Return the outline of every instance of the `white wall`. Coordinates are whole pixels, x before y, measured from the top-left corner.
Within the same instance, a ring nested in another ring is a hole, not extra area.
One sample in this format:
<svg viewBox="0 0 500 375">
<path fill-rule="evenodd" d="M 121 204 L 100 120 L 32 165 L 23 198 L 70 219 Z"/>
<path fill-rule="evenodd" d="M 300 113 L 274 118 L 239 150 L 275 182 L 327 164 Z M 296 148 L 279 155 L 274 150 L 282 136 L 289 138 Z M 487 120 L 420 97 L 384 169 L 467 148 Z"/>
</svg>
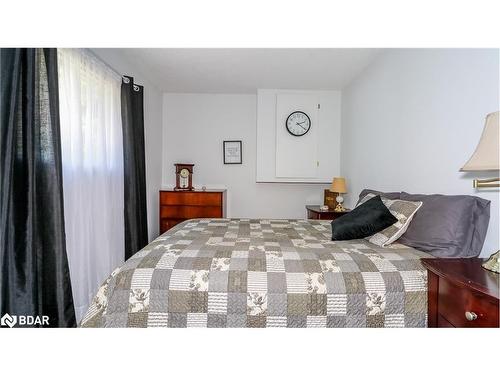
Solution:
<svg viewBox="0 0 500 375">
<path fill-rule="evenodd" d="M 195 164 L 193 179 L 194 187 L 226 187 L 228 191 L 227 217 L 262 218 L 305 218 L 305 204 L 321 204 L 323 197 L 323 190 L 329 185 L 310 184 L 256 183 L 256 113 L 257 99 L 256 95 L 213 94 L 164 94 L 163 121 L 163 185 L 168 188 L 175 184 L 174 162 L 190 162 Z M 223 140 L 243 140 L 243 165 L 223 165 L 222 144 Z"/>
<path fill-rule="evenodd" d="M 477 195 L 491 201 L 491 220 L 482 256 L 486 256 L 499 249 L 499 189 L 475 191 L 472 187 L 472 179 L 479 177 L 493 177 L 496 173 L 468 174 L 459 172 L 459 168 L 466 162 L 476 147 L 483 127 L 486 114 L 499 109 L 499 50 L 483 50 L 479 49 L 459 50 L 449 49 L 417 50 L 391 50 L 383 53 L 352 83 L 343 92 L 341 169 L 349 184 L 348 206 L 352 206 L 359 192 L 364 188 L 422 193 L 466 194 Z"/>
<path fill-rule="evenodd" d="M 136 61 L 132 62 L 127 61 L 119 49 L 91 49 L 95 54 L 116 70 L 123 75 L 128 75 L 134 77 L 134 82 L 144 86 L 144 111 L 145 133 L 146 172 L 148 223 L 149 240 L 155 239 L 159 232 L 159 224 L 158 220 L 159 214 L 159 191 L 161 187 L 162 153 L 162 92 L 151 82 L 146 79 L 142 73 L 138 70 Z"/>
</svg>

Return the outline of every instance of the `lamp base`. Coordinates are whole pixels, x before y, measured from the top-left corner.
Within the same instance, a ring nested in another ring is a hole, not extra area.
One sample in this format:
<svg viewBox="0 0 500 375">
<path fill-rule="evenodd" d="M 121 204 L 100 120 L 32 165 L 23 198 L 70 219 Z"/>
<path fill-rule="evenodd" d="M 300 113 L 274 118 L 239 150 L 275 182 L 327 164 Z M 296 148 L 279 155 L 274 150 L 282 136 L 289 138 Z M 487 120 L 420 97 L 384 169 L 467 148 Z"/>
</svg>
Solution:
<svg viewBox="0 0 500 375">
<path fill-rule="evenodd" d="M 336 200 L 337 204 L 334 210 L 336 212 L 344 212 L 345 210 L 344 206 L 343 208 L 343 203 L 344 199 L 341 194 L 342 193 L 338 193 Z"/>
<path fill-rule="evenodd" d="M 337 212 L 344 212 L 345 210 L 345 209 L 342 204 L 343 203 L 338 203 L 335 208 L 334 211 Z"/>
<path fill-rule="evenodd" d="M 488 270 L 496 273 L 500 273 L 500 250 L 493 254 L 492 254 L 486 262 L 482 264 L 482 267 Z"/>
</svg>

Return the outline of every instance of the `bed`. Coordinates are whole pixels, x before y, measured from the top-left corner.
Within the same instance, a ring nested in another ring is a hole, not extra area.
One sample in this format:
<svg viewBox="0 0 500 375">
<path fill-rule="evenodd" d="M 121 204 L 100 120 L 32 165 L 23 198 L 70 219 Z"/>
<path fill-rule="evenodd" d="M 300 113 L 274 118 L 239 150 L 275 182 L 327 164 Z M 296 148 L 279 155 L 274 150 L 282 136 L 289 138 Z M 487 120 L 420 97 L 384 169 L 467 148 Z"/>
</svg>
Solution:
<svg viewBox="0 0 500 375">
<path fill-rule="evenodd" d="M 396 243 L 383 248 L 364 240 L 331 241 L 331 221 L 310 220 L 196 219 L 181 223 L 159 237 L 128 260 L 103 283 L 81 323 L 81 327 L 427 327 L 427 274 L 419 259 L 433 255 Z"/>
</svg>

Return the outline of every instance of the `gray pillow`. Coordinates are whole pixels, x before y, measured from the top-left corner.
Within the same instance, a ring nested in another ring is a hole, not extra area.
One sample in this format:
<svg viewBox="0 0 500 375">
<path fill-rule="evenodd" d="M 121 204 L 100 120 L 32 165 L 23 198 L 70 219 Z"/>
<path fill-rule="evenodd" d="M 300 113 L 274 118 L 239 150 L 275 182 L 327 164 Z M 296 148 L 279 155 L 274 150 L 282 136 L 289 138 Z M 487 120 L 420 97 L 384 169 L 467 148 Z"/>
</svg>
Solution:
<svg viewBox="0 0 500 375">
<path fill-rule="evenodd" d="M 465 195 L 457 195 L 453 196 L 434 194 L 430 195 L 418 194 L 409 194 L 402 191 L 401 196 L 402 200 L 423 202 L 422 206 L 414 216 L 406 232 L 400 237 L 399 242 L 417 249 L 428 252 L 437 257 L 453 258 L 458 257 L 477 257 L 481 251 L 485 238 L 490 216 L 490 201 L 477 197 Z"/>
<path fill-rule="evenodd" d="M 399 192 L 382 192 L 374 190 L 368 189 L 363 189 L 359 195 L 359 197 L 357 205 L 358 205 L 361 199 L 368 194 L 380 195 L 383 198 L 385 198 L 393 200 L 397 199 L 401 199 L 400 197 L 401 193 Z"/>
</svg>

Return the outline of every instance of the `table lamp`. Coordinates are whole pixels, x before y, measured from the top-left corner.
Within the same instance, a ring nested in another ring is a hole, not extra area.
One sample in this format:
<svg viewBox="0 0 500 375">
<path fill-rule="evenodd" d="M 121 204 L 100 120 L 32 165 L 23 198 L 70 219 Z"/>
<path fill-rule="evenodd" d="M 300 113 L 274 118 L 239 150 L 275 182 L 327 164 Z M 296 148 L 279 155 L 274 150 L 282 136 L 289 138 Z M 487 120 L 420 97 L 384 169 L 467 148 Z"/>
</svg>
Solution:
<svg viewBox="0 0 500 375">
<path fill-rule="evenodd" d="M 496 171 L 500 170 L 499 160 L 500 158 L 500 152 L 499 115 L 499 111 L 486 115 L 485 125 L 480 139 L 475 151 L 467 162 L 459 171 Z M 494 178 L 490 179 L 475 179 L 472 186 L 477 189 L 484 188 L 500 187 L 499 178 Z M 497 253 L 492 254 L 488 260 L 481 266 L 486 269 L 498 273 L 500 272 L 499 267 L 500 262 L 499 251 L 495 252 Z"/>
<path fill-rule="evenodd" d="M 330 190 L 330 191 L 334 192 L 338 194 L 336 198 L 337 205 L 336 206 L 334 210 L 337 212 L 341 212 L 345 211 L 345 209 L 342 204 L 344 200 L 341 194 L 345 193 L 347 192 L 346 187 L 345 178 L 341 177 L 334 177 L 332 183 Z"/>
</svg>

